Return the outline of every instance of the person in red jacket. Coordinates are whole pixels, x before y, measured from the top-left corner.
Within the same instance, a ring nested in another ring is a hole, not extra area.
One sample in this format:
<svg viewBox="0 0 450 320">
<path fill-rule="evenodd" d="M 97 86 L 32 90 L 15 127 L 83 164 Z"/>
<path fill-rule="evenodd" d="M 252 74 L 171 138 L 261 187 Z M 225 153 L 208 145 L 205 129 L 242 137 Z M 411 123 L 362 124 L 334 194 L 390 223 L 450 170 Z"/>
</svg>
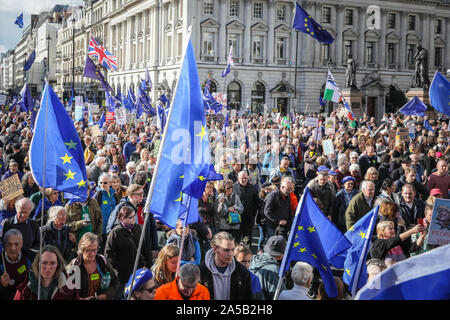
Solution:
<svg viewBox="0 0 450 320">
<path fill-rule="evenodd" d="M 39 262 L 41 262 L 41 268 L 40 272 L 41 282 L 40 295 L 39 300 L 80 300 L 78 289 L 68 286 L 67 275 L 65 272 L 65 267 L 63 258 L 59 251 L 55 246 L 48 245 L 43 248 L 41 255 L 36 256 L 27 277 L 18 287 L 15 295 L 14 300 L 38 300 L 39 283 L 38 279 L 39 269 Z"/>
<path fill-rule="evenodd" d="M 191 263 L 182 265 L 179 271 L 179 277 L 173 281 L 158 288 L 155 295 L 154 300 L 210 300 L 210 295 L 207 288 L 199 283 L 200 279 L 200 271 L 199 267 Z"/>
</svg>

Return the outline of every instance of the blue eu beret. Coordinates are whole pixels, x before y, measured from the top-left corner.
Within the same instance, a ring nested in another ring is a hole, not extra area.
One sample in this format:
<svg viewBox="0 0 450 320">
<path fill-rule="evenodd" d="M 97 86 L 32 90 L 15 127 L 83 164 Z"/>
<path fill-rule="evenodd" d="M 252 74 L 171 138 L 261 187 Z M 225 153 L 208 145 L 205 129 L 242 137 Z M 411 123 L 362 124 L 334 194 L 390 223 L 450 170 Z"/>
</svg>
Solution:
<svg viewBox="0 0 450 320">
<path fill-rule="evenodd" d="M 153 276 L 152 272 L 148 269 L 138 269 L 136 272 L 135 279 L 132 287 L 131 283 L 133 275 L 131 273 L 130 278 L 125 287 L 124 292 L 127 297 L 129 294 L 129 290 L 132 289 L 132 293 L 133 292 L 138 289 L 145 283 L 149 280 L 153 278 Z"/>
<path fill-rule="evenodd" d="M 342 179 L 342 183 L 344 183 L 350 180 L 354 182 L 355 180 L 356 179 L 351 176 L 347 176 Z"/>
<path fill-rule="evenodd" d="M 329 168 L 326 166 L 319 166 L 317 170 L 318 172 L 325 171 L 329 171 Z"/>
<path fill-rule="evenodd" d="M 333 176 L 337 176 L 337 172 L 333 170 L 330 170 L 329 173 L 329 175 Z"/>
</svg>

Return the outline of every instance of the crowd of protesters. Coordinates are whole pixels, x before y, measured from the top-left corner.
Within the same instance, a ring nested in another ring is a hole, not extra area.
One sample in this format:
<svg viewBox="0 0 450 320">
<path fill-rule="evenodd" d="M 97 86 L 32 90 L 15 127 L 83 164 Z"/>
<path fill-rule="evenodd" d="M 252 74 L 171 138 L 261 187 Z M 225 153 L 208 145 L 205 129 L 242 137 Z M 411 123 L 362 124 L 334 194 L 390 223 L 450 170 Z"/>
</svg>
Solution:
<svg viewBox="0 0 450 320">
<path fill-rule="evenodd" d="M 151 117 L 123 126 L 104 124 L 101 135 L 95 136 L 87 121 L 74 122 L 83 146 L 87 174 L 90 184 L 90 195 L 85 202 L 67 201 L 61 193 L 50 188 L 41 191 L 31 175 L 29 158 L 32 135 L 29 115 L 10 111 L 3 107 L 0 116 L 0 174 L 2 180 L 17 174 L 22 183 L 23 194 L 15 199 L 0 202 L 1 239 L 3 248 L 0 264 L 0 300 L 26 300 L 33 299 L 50 300 L 77 299 L 88 300 L 125 299 L 130 293 L 132 299 L 216 300 L 273 299 L 278 282 L 278 272 L 295 213 L 304 188 L 308 187 L 319 208 L 344 233 L 376 205 L 380 206 L 367 263 L 369 277 L 410 256 L 420 254 L 436 247 L 427 243 L 427 234 L 435 198 L 449 198 L 450 180 L 448 169 L 450 154 L 447 119 L 428 120 L 434 131 L 423 128 L 422 118 L 386 114 L 378 121 L 364 114 L 353 128 L 334 112 L 335 126 L 331 133 L 325 129 L 325 114 L 291 114 L 286 117 L 275 114 L 240 114 L 230 118 L 224 131 L 224 118 L 221 114 L 207 116 L 211 161 L 223 180 L 208 182 L 198 204 L 200 221 L 186 227 L 180 269 L 176 278 L 183 230 L 181 222 L 173 231 L 151 215 L 144 231 L 145 204 L 161 144 L 162 132 Z M 321 280 L 311 266 L 302 261 L 291 266 L 281 288 L 279 299 L 328 299 Z M 338 299 L 350 299 L 339 272 L 335 269 Z M 139 256 L 135 283 L 130 282 L 142 232 L 145 238 Z M 412 137 L 398 134 L 399 128 L 407 128 L 412 124 L 416 128 Z M 332 139 L 334 152 L 326 155 L 321 141 Z M 306 117 L 319 118 L 318 128 L 306 126 Z M 98 124 L 99 114 L 93 120 Z"/>
</svg>

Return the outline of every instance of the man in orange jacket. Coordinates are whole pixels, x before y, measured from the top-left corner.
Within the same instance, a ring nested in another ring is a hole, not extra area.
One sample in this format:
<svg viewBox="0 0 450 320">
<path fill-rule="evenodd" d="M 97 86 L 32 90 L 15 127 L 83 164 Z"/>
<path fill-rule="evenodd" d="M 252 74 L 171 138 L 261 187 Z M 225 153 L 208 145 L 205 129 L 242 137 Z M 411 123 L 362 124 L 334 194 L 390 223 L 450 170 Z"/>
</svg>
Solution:
<svg viewBox="0 0 450 320">
<path fill-rule="evenodd" d="M 200 279 L 200 271 L 199 267 L 191 263 L 182 265 L 179 271 L 179 277 L 173 281 L 158 288 L 155 295 L 154 300 L 210 300 L 210 295 L 207 288 L 199 283 Z"/>
</svg>

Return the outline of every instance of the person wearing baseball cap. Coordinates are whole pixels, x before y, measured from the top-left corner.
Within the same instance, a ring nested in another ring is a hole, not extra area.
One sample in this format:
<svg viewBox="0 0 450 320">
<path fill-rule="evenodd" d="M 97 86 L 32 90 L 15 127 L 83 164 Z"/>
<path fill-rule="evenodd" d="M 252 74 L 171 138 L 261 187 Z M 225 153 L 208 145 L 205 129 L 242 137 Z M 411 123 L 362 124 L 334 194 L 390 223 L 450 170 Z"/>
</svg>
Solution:
<svg viewBox="0 0 450 320">
<path fill-rule="evenodd" d="M 257 275 L 260 281 L 264 295 L 266 300 L 273 300 L 279 279 L 278 275 L 281 261 L 283 258 L 286 245 L 286 239 L 280 235 L 274 235 L 268 239 L 266 244 L 264 247 L 264 253 L 253 256 L 249 269 L 252 272 Z M 282 290 L 286 289 L 283 282 L 281 291 Z"/>
<path fill-rule="evenodd" d="M 433 188 L 432 190 L 431 188 L 430 195 L 435 197 L 436 198 L 444 198 L 444 195 L 439 188 Z"/>
</svg>

